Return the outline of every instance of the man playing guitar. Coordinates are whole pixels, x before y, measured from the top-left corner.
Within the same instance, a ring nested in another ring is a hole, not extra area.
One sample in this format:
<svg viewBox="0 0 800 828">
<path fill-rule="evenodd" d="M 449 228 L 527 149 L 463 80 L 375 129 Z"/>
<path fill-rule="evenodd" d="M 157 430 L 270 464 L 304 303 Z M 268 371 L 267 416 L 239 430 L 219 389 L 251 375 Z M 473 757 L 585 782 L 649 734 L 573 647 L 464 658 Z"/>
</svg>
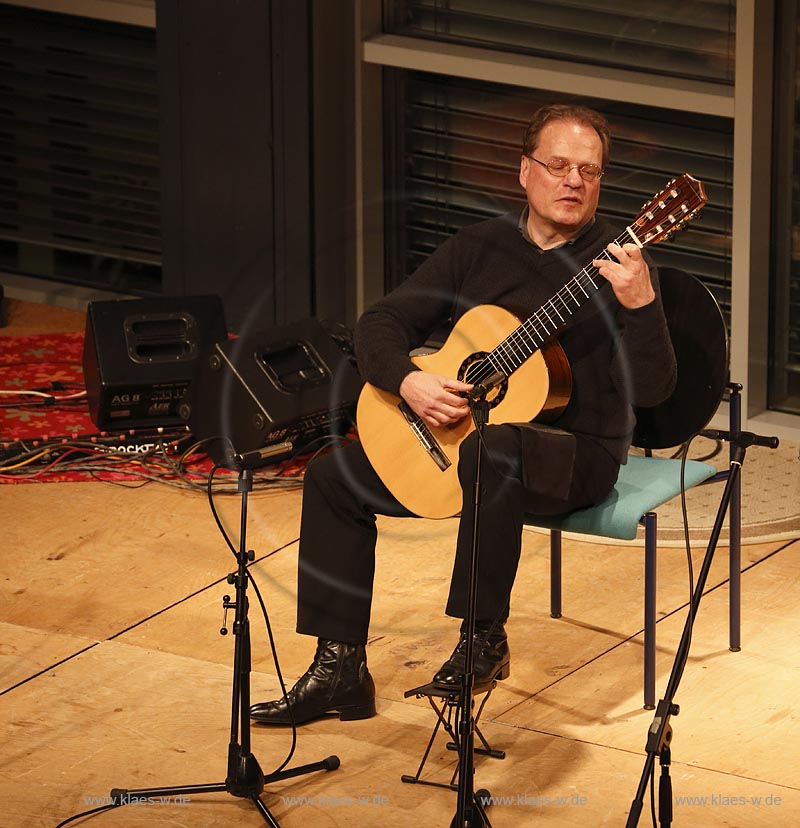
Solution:
<svg viewBox="0 0 800 828">
<path fill-rule="evenodd" d="M 435 498 L 437 474 L 452 471 L 457 503 L 427 516 L 461 513 L 447 615 L 466 618 L 472 519 L 471 485 L 475 475 L 476 433 L 471 430 L 467 394 L 473 385 L 469 372 L 427 370 L 408 355 L 445 324 L 456 326 L 484 305 L 540 323 L 558 357 L 544 371 L 560 394 L 546 425 L 532 420 L 537 411 L 485 427 L 484 495 L 481 508 L 475 648 L 475 689 L 509 675 L 510 656 L 505 627 L 520 551 L 524 515 L 560 514 L 597 503 L 608 495 L 626 458 L 633 426 L 632 406 L 654 406 L 670 396 L 676 380 L 675 360 L 659 296 L 657 272 L 631 227 L 627 234 L 595 214 L 610 147 L 609 127 L 602 115 L 582 107 L 551 105 L 537 110 L 525 134 L 518 178 L 528 200 L 521 214 L 500 216 L 469 226 L 452 236 L 399 287 L 363 314 L 355 331 L 356 357 L 368 388 L 402 417 L 415 421 L 415 432 L 445 445 L 450 434 L 459 434 L 451 458 L 425 456 L 417 462 L 433 481 L 420 502 Z M 315 460 L 306 473 L 300 539 L 297 631 L 319 639 L 313 662 L 285 698 L 252 706 L 252 719 L 267 724 L 289 724 L 289 704 L 296 724 L 333 713 L 345 721 L 375 714 L 375 688 L 365 662 L 376 545 L 375 515 L 409 516 L 427 513 L 410 498 L 423 487 L 414 481 L 407 500 L 380 463 L 382 424 L 373 425 L 365 402 L 364 423 L 359 402 L 359 431 L 363 439 Z M 457 646 L 432 679 L 440 688 L 459 688 L 464 665 L 464 624 Z M 497 394 L 525 393 L 530 382 L 515 375 Z M 491 367 L 509 374 L 500 350 Z M 392 459 L 400 466 L 414 465 L 405 454 Z M 508 341 L 515 348 L 519 335 L 515 332 Z"/>
</svg>

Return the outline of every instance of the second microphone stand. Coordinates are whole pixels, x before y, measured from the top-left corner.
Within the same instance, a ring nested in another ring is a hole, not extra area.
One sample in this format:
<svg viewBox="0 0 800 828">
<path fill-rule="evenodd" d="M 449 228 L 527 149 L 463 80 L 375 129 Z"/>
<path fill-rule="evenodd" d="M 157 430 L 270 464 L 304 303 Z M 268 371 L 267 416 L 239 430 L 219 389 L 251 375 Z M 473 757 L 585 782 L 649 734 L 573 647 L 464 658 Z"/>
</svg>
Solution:
<svg viewBox="0 0 800 828">
<path fill-rule="evenodd" d="M 674 700 L 688 658 L 693 624 L 699 608 L 723 524 L 733 492 L 737 484 L 748 446 L 757 445 L 775 449 L 779 445 L 776 437 L 766 438 L 746 432 L 720 432 L 721 438 L 731 440 L 731 450 L 730 469 L 696 585 L 692 595 L 689 612 L 673 664 L 664 697 L 657 705 L 653 721 L 648 731 L 646 750 L 647 755 L 636 794 L 629 812 L 625 828 L 636 828 L 642 811 L 648 782 L 654 773 L 655 761 L 659 759 L 661 770 L 659 789 L 659 828 L 669 828 L 672 821 L 672 787 L 670 775 L 672 728 L 669 720 L 680 712 Z"/>
</svg>

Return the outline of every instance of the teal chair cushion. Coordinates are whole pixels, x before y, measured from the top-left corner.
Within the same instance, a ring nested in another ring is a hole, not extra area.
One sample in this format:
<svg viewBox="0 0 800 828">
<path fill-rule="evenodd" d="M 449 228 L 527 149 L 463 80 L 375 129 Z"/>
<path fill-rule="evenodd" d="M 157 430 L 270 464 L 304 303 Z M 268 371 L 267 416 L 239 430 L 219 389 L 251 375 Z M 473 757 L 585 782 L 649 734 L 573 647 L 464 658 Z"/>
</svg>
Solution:
<svg viewBox="0 0 800 828">
<path fill-rule="evenodd" d="M 629 455 L 627 464 L 621 467 L 618 479 L 610 495 L 600 504 L 559 517 L 539 516 L 527 516 L 526 524 L 551 529 L 628 540 L 636 539 L 640 518 L 681 493 L 681 460 Z M 714 466 L 698 461 L 687 461 L 685 465 L 685 486 L 687 490 L 712 477 L 718 471 Z"/>
</svg>

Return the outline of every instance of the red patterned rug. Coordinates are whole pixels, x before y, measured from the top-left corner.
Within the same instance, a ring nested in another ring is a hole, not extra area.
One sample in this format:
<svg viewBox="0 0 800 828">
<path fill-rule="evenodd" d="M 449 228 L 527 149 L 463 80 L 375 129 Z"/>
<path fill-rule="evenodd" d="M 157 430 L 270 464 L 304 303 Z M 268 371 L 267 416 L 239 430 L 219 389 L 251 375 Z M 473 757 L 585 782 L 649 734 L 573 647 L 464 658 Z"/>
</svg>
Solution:
<svg viewBox="0 0 800 828">
<path fill-rule="evenodd" d="M 0 406 L 0 442 L 5 450 L 9 443 L 18 440 L 45 439 L 51 436 L 89 434 L 97 431 L 90 418 L 85 397 L 74 397 L 84 391 L 82 367 L 83 333 L 60 333 L 18 337 L 3 337 L 0 341 Z"/>
<path fill-rule="evenodd" d="M 185 488 L 204 489 L 213 462 L 192 444 L 192 437 L 182 428 L 165 429 L 162 436 L 145 430 L 101 432 L 92 421 L 86 399 L 82 366 L 84 333 L 75 332 L 0 338 L 0 482 L 7 483 L 98 480 L 125 485 L 141 485 L 155 481 Z M 255 480 L 277 487 L 301 486 L 303 472 L 311 455 L 305 454 L 284 460 L 256 473 Z M 215 475 L 215 490 L 235 491 L 237 472 L 220 468 Z"/>
</svg>

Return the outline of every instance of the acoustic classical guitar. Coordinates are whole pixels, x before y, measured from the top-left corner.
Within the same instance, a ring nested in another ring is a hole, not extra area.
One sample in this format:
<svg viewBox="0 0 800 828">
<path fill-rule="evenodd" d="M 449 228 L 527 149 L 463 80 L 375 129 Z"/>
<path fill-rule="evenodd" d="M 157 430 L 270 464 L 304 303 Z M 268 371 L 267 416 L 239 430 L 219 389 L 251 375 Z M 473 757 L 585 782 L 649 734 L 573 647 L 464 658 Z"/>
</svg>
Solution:
<svg viewBox="0 0 800 828">
<path fill-rule="evenodd" d="M 552 421 L 567 405 L 571 389 L 571 374 L 566 357 L 555 337 L 558 330 L 605 282 L 596 269 L 589 263 L 523 323 L 507 310 L 491 305 L 476 306 L 461 316 L 439 351 L 411 358 L 420 369 L 477 384 L 488 380 L 495 386 L 489 393 L 490 423 Z M 422 517 L 437 518 L 450 517 L 460 512 L 462 496 L 456 469 L 460 444 L 475 427 L 469 415 L 450 426 L 430 427 L 401 398 L 367 383 L 362 389 L 357 406 L 357 427 L 366 455 L 388 489 L 410 511 Z M 641 247 L 655 244 L 671 236 L 697 213 L 707 200 L 703 184 L 686 173 L 670 182 L 644 206 L 637 217 L 615 241 L 620 245 L 631 242 Z M 611 258 L 605 250 L 594 258 Z"/>
</svg>

